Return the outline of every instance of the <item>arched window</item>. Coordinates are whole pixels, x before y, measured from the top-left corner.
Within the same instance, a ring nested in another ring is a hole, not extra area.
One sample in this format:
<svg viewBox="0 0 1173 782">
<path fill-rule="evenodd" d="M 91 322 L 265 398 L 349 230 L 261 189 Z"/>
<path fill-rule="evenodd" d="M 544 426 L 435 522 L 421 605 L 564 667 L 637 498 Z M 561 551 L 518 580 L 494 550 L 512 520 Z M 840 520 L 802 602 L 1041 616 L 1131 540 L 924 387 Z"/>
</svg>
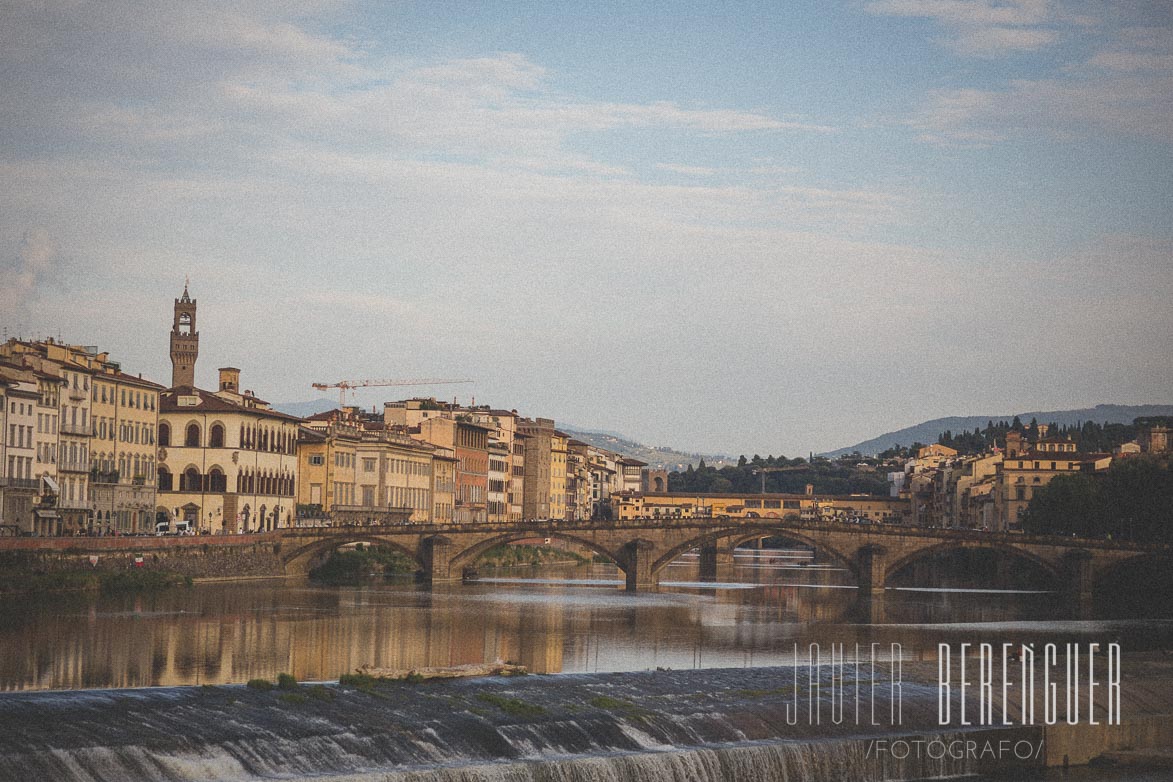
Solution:
<svg viewBox="0 0 1173 782">
<path fill-rule="evenodd" d="M 192 492 L 201 491 L 202 485 L 201 476 L 195 466 L 187 468 L 181 476 L 180 486 L 180 490 Z"/>
<path fill-rule="evenodd" d="M 173 486 L 171 474 L 165 466 L 160 466 L 157 473 L 158 479 L 158 490 L 163 491 L 171 491 Z"/>
<path fill-rule="evenodd" d="M 199 425 L 195 423 L 190 423 L 186 429 L 185 444 L 186 447 L 200 447 L 200 429 Z"/>
<path fill-rule="evenodd" d="M 219 467 L 212 467 L 208 474 L 208 490 L 212 492 L 224 492 L 227 490 L 226 477 Z"/>
<path fill-rule="evenodd" d="M 161 422 L 158 428 L 158 444 L 162 447 L 170 447 L 170 429 L 169 424 Z"/>
<path fill-rule="evenodd" d="M 209 447 L 214 448 L 222 448 L 224 445 L 224 429 L 223 425 L 216 423 L 211 426 L 209 438 Z"/>
</svg>

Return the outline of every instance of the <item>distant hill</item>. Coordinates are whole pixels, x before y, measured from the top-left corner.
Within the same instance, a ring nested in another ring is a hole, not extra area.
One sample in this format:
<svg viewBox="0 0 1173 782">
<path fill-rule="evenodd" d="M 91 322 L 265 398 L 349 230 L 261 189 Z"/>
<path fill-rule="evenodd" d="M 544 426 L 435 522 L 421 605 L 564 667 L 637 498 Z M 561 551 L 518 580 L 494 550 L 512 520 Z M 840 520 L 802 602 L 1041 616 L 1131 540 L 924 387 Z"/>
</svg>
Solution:
<svg viewBox="0 0 1173 782">
<path fill-rule="evenodd" d="M 612 432 L 585 431 L 560 425 L 558 429 L 583 442 L 633 458 L 646 462 L 651 469 L 684 470 L 691 464 L 695 467 L 703 459 L 708 466 L 720 467 L 730 464 L 736 464 L 738 458 L 721 455 L 686 453 L 669 448 L 648 446 L 628 439 L 622 435 Z"/>
<path fill-rule="evenodd" d="M 1102 404 L 1092 408 L 1072 410 L 1026 412 L 1007 415 L 987 415 L 939 418 L 884 434 L 880 436 L 854 445 L 821 454 L 831 458 L 857 451 L 865 455 L 874 455 L 895 446 L 908 446 L 916 442 L 928 444 L 937 442 L 939 435 L 947 430 L 956 433 L 963 430 L 970 431 L 976 428 L 984 429 L 989 422 L 1011 422 L 1016 414 L 1024 424 L 1028 424 L 1032 418 L 1041 423 L 1064 425 L 1077 425 L 1085 422 L 1129 424 L 1137 417 L 1173 415 L 1173 405 L 1138 405 L 1134 406 Z"/>
<path fill-rule="evenodd" d="M 337 402 L 329 399 L 315 399 L 310 401 L 274 403 L 273 408 L 279 412 L 304 418 L 315 414 L 338 408 Z"/>
</svg>

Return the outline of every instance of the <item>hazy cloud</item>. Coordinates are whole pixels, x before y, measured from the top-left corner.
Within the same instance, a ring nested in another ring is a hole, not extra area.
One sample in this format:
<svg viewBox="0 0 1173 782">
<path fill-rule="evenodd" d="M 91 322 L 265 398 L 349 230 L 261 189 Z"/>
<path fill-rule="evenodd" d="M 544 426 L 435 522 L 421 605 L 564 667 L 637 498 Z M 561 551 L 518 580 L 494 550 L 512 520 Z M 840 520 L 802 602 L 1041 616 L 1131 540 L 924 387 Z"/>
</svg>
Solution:
<svg viewBox="0 0 1173 782">
<path fill-rule="evenodd" d="M 920 139 L 933 142 L 978 145 L 994 143 L 1012 137 L 1047 136 L 1053 139 L 1089 138 L 1105 133 L 1173 142 L 1173 114 L 1166 107 L 1173 104 L 1173 77 L 1139 78 L 1124 75 L 1083 79 L 1015 80 L 1006 89 L 992 90 L 961 89 L 937 91 L 931 95 L 927 105 L 908 123 L 920 132 Z"/>
<path fill-rule="evenodd" d="M 992 56 L 1010 51 L 1031 51 L 1050 45 L 1056 41 L 1058 34 L 1047 26 L 1056 17 L 1047 0 L 1009 0 L 1005 2 L 992 2 L 988 0 L 876 0 L 865 7 L 873 14 L 933 19 L 949 31 L 944 43 L 960 53 L 979 56 Z"/>
<path fill-rule="evenodd" d="M 59 258 L 56 245 L 45 229 L 35 228 L 25 232 L 15 253 L 7 254 L 0 270 L 4 283 L 0 288 L 0 304 L 5 312 L 17 313 L 38 299 L 44 290 L 59 283 Z"/>
</svg>

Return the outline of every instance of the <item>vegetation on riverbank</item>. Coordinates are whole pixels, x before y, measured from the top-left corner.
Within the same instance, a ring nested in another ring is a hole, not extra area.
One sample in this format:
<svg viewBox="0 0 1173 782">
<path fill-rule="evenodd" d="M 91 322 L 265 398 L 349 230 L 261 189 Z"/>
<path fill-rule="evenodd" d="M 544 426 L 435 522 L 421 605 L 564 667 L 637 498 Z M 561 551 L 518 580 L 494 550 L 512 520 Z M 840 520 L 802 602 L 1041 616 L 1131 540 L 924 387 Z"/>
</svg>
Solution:
<svg viewBox="0 0 1173 782">
<path fill-rule="evenodd" d="M 106 594 L 157 591 L 183 586 L 191 586 L 193 581 L 190 577 L 169 571 L 135 569 L 122 571 L 96 571 L 72 570 L 49 572 L 11 572 L 0 574 L 0 595 L 12 595 L 66 592 L 97 591 Z"/>
<path fill-rule="evenodd" d="M 359 544 L 354 550 L 333 551 L 329 558 L 320 566 L 311 570 L 309 575 L 312 580 L 327 585 L 351 585 L 361 583 L 371 578 L 399 576 L 414 573 L 418 568 L 418 564 L 401 552 L 387 547 L 373 547 Z"/>
<path fill-rule="evenodd" d="M 536 566 L 555 564 L 586 564 L 592 562 L 591 558 L 571 551 L 538 545 L 500 544 L 487 550 L 477 562 L 478 567 L 489 568 L 506 568 Z"/>
</svg>

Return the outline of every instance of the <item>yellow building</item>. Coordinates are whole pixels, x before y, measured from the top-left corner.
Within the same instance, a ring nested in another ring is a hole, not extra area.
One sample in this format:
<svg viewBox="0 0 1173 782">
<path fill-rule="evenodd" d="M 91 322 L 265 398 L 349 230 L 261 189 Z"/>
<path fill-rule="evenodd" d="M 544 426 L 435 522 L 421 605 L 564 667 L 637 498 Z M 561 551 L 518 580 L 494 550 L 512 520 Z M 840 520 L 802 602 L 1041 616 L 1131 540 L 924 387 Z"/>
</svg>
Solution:
<svg viewBox="0 0 1173 782">
<path fill-rule="evenodd" d="M 995 478 L 995 516 L 998 530 L 1020 530 L 1021 518 L 1035 492 L 1059 475 L 1106 471 L 1111 464 L 1112 456 L 1106 453 L 1080 453 L 1072 440 L 1057 438 L 1045 438 L 1033 444 L 1025 441 L 1019 433 L 1011 431 L 1007 436 L 1005 452 Z"/>
<path fill-rule="evenodd" d="M 299 441 L 299 483 L 298 500 L 307 518 L 313 514 L 328 515 L 335 521 L 366 523 L 429 522 L 439 513 L 441 518 L 451 521 L 451 461 L 447 458 L 451 448 L 438 455 L 439 447 L 411 438 L 407 426 L 387 425 L 383 421 L 365 416 L 355 407 L 318 414 L 306 420 Z M 441 487 L 439 502 L 435 496 L 437 482 Z M 439 482 L 434 473 L 441 461 Z"/>
<path fill-rule="evenodd" d="M 433 474 L 432 489 L 433 507 L 432 522 L 437 523 L 453 523 L 455 519 L 456 487 L 456 475 L 458 464 L 454 449 L 440 446 L 436 446 L 433 456 Z"/>
<path fill-rule="evenodd" d="M 859 495 L 773 494 L 747 494 L 619 492 L 611 495 L 615 518 L 622 520 L 649 518 L 701 518 L 782 519 L 836 521 L 863 521 L 877 523 L 903 522 L 908 502 L 897 498 Z"/>
<path fill-rule="evenodd" d="M 11 340 L 0 347 L 0 356 L 38 373 L 37 463 L 39 476 L 51 479 L 48 485 L 59 494 L 56 502 L 61 519 L 46 526 L 66 534 L 152 531 L 155 508 L 155 472 L 159 385 L 122 371 L 120 364 L 95 347 L 63 344 L 50 340 L 34 342 Z"/>
<path fill-rule="evenodd" d="M 552 440 L 555 429 L 553 420 L 540 417 L 532 420 L 525 418 L 519 419 L 517 430 L 524 448 L 524 475 L 522 501 L 522 517 L 527 520 L 552 518 L 551 503 L 552 473 Z"/>
<path fill-rule="evenodd" d="M 160 385 L 122 372 L 115 366 L 109 364 L 92 377 L 91 412 L 92 424 L 90 488 L 96 528 L 127 533 L 153 532 L 155 528 L 157 471 L 157 434 Z"/>
<path fill-rule="evenodd" d="M 549 489 L 550 505 L 550 518 L 561 520 L 567 518 L 567 469 L 569 436 L 556 430 L 551 434 L 550 445 L 551 450 L 550 461 L 550 485 Z"/>
</svg>

